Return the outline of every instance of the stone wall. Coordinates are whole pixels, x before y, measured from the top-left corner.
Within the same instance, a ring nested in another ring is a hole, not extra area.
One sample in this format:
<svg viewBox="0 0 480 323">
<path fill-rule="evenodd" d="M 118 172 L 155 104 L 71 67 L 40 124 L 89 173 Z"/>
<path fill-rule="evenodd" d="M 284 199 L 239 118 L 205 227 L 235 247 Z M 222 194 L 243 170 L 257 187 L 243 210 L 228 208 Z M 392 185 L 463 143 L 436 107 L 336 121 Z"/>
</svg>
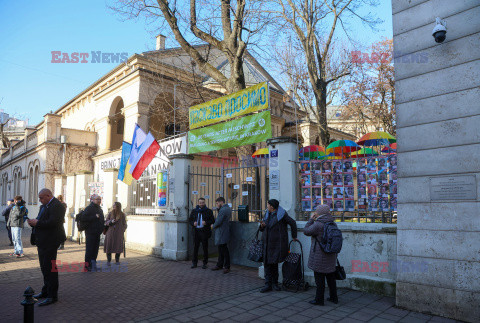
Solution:
<svg viewBox="0 0 480 323">
<path fill-rule="evenodd" d="M 391 296 L 395 296 L 395 288 L 396 276 L 398 271 L 415 271 L 415 268 L 401 268 L 398 264 L 396 255 L 397 249 L 396 224 L 357 223 L 336 223 L 341 230 L 344 238 L 343 243 L 342 250 L 338 257 L 339 262 L 344 268 L 347 275 L 347 279 L 343 281 L 337 281 L 337 286 L 374 293 Z M 311 237 L 307 237 L 302 233 L 306 223 L 305 221 L 297 221 L 298 231 L 298 238 L 302 245 L 303 249 L 305 273 L 305 279 L 311 286 L 315 286 L 313 272 L 308 267 L 308 260 L 311 244 Z M 300 252 L 298 243 L 292 243 L 292 252 Z M 263 265 L 259 269 L 259 274 L 263 279 Z M 282 279 L 280 264 L 280 283 Z"/>
<path fill-rule="evenodd" d="M 480 189 L 480 131 L 478 126 L 480 113 L 480 3 L 475 0 L 452 1 L 438 0 L 392 0 L 393 16 L 396 90 L 398 157 L 398 230 L 397 248 L 399 261 L 427 262 L 429 271 L 414 273 L 399 273 L 397 279 L 397 305 L 412 310 L 431 313 L 468 321 L 480 321 L 480 282 L 478 275 L 480 268 L 480 201 L 477 196 Z M 432 178 L 459 178 L 460 174 L 469 177 L 475 183 L 467 189 L 472 193 L 473 199 L 434 199 L 431 193 Z M 436 44 L 431 34 L 437 17 L 444 19 L 447 24 L 446 40 L 440 44 Z M 427 58 L 423 63 L 405 60 L 409 55 L 420 55 Z"/>
</svg>

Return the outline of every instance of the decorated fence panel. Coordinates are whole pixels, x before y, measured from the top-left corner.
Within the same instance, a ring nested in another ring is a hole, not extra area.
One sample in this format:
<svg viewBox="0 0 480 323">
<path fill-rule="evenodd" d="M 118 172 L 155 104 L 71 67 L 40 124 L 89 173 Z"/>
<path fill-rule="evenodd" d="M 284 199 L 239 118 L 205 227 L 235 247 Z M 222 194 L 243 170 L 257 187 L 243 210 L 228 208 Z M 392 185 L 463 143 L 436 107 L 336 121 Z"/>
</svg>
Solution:
<svg viewBox="0 0 480 323">
<path fill-rule="evenodd" d="M 335 217 L 345 220 L 381 222 L 396 222 L 397 200 L 397 154 L 391 154 L 387 156 L 377 156 L 361 158 L 300 161 L 299 181 L 300 185 L 300 207 L 302 216 L 305 220 L 315 209 L 319 204 L 328 204 Z"/>
</svg>

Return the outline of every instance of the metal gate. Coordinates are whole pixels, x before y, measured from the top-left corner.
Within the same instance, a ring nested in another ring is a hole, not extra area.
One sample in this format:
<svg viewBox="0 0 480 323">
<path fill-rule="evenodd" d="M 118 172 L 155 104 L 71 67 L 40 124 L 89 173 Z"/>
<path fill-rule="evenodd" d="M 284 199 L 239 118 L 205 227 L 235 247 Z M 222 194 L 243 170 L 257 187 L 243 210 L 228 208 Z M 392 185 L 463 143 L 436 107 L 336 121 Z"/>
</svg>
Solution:
<svg viewBox="0 0 480 323">
<path fill-rule="evenodd" d="M 238 221 L 238 205 L 248 205 L 249 209 L 249 222 L 259 221 L 263 215 L 269 195 L 268 189 L 269 185 L 268 159 L 245 158 L 240 160 L 238 167 L 211 167 L 190 166 L 189 171 L 188 191 L 189 193 L 189 213 L 197 204 L 198 197 L 205 197 L 208 208 L 214 208 L 216 198 L 223 196 L 228 204 L 232 207 L 232 221 Z"/>
</svg>

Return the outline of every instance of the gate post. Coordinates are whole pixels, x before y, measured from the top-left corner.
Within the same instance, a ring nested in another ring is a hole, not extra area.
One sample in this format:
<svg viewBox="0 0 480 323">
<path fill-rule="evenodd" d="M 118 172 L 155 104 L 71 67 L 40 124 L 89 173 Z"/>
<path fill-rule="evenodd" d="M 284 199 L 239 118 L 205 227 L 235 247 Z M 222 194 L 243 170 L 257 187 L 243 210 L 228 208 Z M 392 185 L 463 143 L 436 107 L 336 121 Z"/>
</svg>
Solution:
<svg viewBox="0 0 480 323">
<path fill-rule="evenodd" d="M 298 160 L 298 146 L 296 138 L 282 136 L 273 138 L 267 140 L 267 144 L 269 147 L 270 156 L 269 157 L 269 195 L 268 199 L 275 199 L 279 200 L 280 204 L 287 212 L 289 216 L 297 220 L 298 219 L 296 207 L 297 206 L 298 174 L 296 163 Z"/>
<path fill-rule="evenodd" d="M 165 238 L 164 247 L 162 250 L 162 256 L 164 259 L 177 260 L 187 260 L 188 256 L 188 188 L 189 167 L 194 156 L 186 154 L 177 154 L 169 157 L 172 162 L 169 172 L 168 183 L 168 203 L 165 215 Z"/>
</svg>

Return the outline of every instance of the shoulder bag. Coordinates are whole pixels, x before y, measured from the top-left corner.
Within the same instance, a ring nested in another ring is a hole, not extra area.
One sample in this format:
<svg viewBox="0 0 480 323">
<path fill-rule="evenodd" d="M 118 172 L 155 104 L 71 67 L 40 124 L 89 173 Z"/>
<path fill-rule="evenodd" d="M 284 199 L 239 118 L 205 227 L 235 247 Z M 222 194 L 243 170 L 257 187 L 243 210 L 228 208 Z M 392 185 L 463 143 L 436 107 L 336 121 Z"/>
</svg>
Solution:
<svg viewBox="0 0 480 323">
<path fill-rule="evenodd" d="M 247 258 L 252 261 L 257 262 L 262 262 L 263 260 L 263 241 L 258 239 L 259 229 L 260 229 L 259 227 L 256 233 L 255 239 L 253 239 L 251 244 L 249 248 L 249 252 Z"/>
</svg>

